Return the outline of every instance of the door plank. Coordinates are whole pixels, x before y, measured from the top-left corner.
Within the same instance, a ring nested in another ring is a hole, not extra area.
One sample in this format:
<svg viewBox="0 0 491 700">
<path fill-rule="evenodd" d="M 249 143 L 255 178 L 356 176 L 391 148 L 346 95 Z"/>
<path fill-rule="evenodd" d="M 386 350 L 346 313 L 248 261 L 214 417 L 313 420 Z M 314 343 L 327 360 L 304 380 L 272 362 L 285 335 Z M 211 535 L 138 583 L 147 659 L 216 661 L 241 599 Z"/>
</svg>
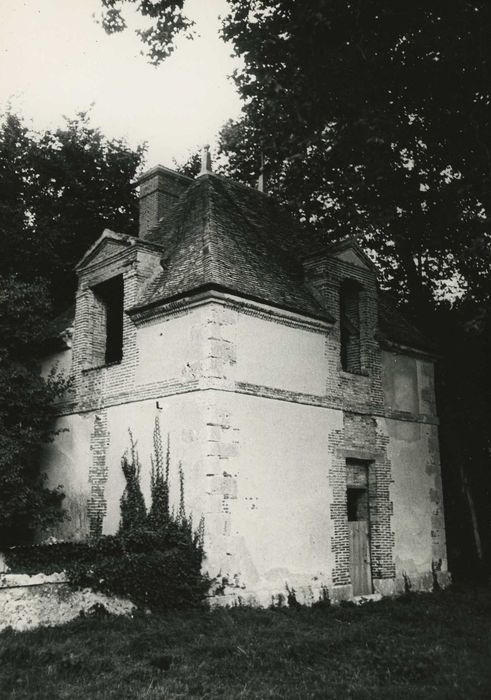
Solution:
<svg viewBox="0 0 491 700">
<path fill-rule="evenodd" d="M 366 595 L 372 593 L 372 589 L 369 546 L 368 522 L 361 520 L 359 521 L 349 521 L 348 523 L 350 546 L 350 560 L 351 580 L 353 588 L 353 595 Z"/>
</svg>

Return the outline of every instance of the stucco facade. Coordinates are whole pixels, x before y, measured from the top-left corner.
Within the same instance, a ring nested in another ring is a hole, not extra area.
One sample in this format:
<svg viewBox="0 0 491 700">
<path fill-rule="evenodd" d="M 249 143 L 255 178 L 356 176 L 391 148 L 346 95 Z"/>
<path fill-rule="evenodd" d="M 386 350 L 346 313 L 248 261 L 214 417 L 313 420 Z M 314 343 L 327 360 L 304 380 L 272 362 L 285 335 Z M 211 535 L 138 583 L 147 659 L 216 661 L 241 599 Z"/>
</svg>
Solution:
<svg viewBox="0 0 491 700">
<path fill-rule="evenodd" d="M 205 280 L 194 287 L 177 243 L 170 241 L 171 223 L 157 239 L 155 215 L 183 196 L 181 190 L 159 194 L 160 185 L 173 177 L 167 169 L 157 170 L 142 185 L 143 236 L 137 239 L 106 232 L 81 261 L 73 333 L 64 333 L 64 348 L 46 357 L 44 372 L 56 363 L 75 377 L 71 391 L 61 404 L 58 427 L 62 430 L 43 455 L 50 484 L 63 486 L 70 518 L 55 535 L 70 538 L 117 530 L 119 522 L 119 503 L 125 484 L 119 461 L 128 444 L 128 428 L 135 436 L 143 465 L 142 488 L 148 499 L 153 428 L 156 416 L 171 445 L 171 486 L 177 487 L 177 464 L 183 462 L 187 507 L 197 520 L 204 515 L 206 568 L 216 580 L 215 600 L 254 602 L 264 605 L 294 587 L 298 599 L 311 602 L 328 592 L 332 598 L 349 598 L 361 592 L 354 578 L 351 522 L 362 521 L 367 526 L 366 593 L 392 594 L 409 586 L 430 589 L 436 576 L 442 586 L 448 579 L 433 378 L 433 357 L 425 348 L 408 346 L 380 331 L 379 298 L 374 268 L 354 243 L 301 255 L 302 289 L 290 269 L 292 294 L 280 287 L 283 272 L 272 271 L 270 287 L 252 295 L 241 278 L 236 285 Z M 98 289 L 117 275 L 123 282 L 122 359 L 107 364 L 97 349 L 106 332 Z M 346 280 L 357 285 L 356 324 L 347 326 L 357 359 L 356 372 L 343 366 L 343 314 L 339 288 Z M 210 256 L 223 240 L 196 231 L 186 250 L 196 270 L 199 255 Z M 204 188 L 203 182 L 191 185 L 178 178 L 179 187 Z M 220 274 L 233 274 L 233 256 L 228 257 L 229 268 Z M 230 235 L 225 227 L 215 227 L 222 238 Z M 157 298 L 157 286 L 172 292 Z M 178 244 L 186 223 L 180 222 Z M 178 269 L 177 283 L 168 277 Z"/>
</svg>

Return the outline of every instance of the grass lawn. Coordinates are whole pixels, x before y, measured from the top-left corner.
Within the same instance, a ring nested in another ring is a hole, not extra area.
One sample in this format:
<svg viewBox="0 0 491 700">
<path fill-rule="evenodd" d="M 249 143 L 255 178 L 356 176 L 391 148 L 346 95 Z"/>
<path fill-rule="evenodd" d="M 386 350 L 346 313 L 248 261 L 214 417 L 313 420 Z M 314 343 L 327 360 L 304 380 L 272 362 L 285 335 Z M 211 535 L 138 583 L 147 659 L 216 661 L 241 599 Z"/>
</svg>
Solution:
<svg viewBox="0 0 491 700">
<path fill-rule="evenodd" d="M 63 627 L 18 633 L 8 630 L 0 634 L 0 698 L 50 698 L 294 698 L 449 698 L 491 698 L 491 591 L 484 589 L 451 589 L 442 593 L 416 595 L 359 606 L 343 605 L 330 608 L 255 610 L 245 608 L 160 615 L 138 615 L 133 618 L 79 619 Z"/>
</svg>

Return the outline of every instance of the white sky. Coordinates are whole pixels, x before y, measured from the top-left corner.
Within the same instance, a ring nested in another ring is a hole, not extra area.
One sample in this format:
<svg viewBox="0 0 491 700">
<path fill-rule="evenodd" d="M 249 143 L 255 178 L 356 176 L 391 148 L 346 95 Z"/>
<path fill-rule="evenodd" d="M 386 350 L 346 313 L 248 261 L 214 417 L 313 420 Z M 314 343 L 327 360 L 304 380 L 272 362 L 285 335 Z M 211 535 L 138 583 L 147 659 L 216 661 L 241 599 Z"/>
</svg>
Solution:
<svg viewBox="0 0 491 700">
<path fill-rule="evenodd" d="M 172 167 L 172 157 L 182 160 L 197 146 L 212 142 L 225 119 L 239 116 L 240 103 L 232 82 L 228 79 L 237 63 L 230 55 L 233 50 L 218 38 L 219 14 L 226 15 L 226 0 L 186 0 L 186 14 L 195 20 L 199 36 L 192 41 L 180 40 L 175 53 L 156 69 L 140 53 L 142 46 L 131 27 L 121 34 L 107 36 L 93 18 L 100 15 L 100 0 L 0 0 L 0 112 L 10 106 L 14 112 L 24 115 L 35 130 L 56 127 L 63 123 L 62 115 L 72 116 L 93 104 L 91 121 L 109 137 L 126 137 L 131 146 L 148 141 L 147 166 L 159 163 Z"/>
</svg>

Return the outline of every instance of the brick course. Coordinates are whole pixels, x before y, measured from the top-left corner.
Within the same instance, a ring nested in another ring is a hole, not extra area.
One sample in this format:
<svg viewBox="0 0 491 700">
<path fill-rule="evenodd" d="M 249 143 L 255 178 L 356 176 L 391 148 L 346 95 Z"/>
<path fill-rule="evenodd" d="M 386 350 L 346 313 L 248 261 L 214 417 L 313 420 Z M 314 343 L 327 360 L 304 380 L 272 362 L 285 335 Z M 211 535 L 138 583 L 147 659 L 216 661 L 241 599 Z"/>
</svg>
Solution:
<svg viewBox="0 0 491 700">
<path fill-rule="evenodd" d="M 89 467 L 89 482 L 91 490 L 90 498 L 88 504 L 88 514 L 90 525 L 90 536 L 96 536 L 102 534 L 102 522 L 107 510 L 105 489 L 108 473 L 108 467 L 106 461 L 106 454 L 110 439 L 110 435 L 107 429 L 107 414 L 104 410 L 95 415 L 93 431 L 91 435 L 90 448 L 92 452 L 92 461 Z"/>
</svg>

